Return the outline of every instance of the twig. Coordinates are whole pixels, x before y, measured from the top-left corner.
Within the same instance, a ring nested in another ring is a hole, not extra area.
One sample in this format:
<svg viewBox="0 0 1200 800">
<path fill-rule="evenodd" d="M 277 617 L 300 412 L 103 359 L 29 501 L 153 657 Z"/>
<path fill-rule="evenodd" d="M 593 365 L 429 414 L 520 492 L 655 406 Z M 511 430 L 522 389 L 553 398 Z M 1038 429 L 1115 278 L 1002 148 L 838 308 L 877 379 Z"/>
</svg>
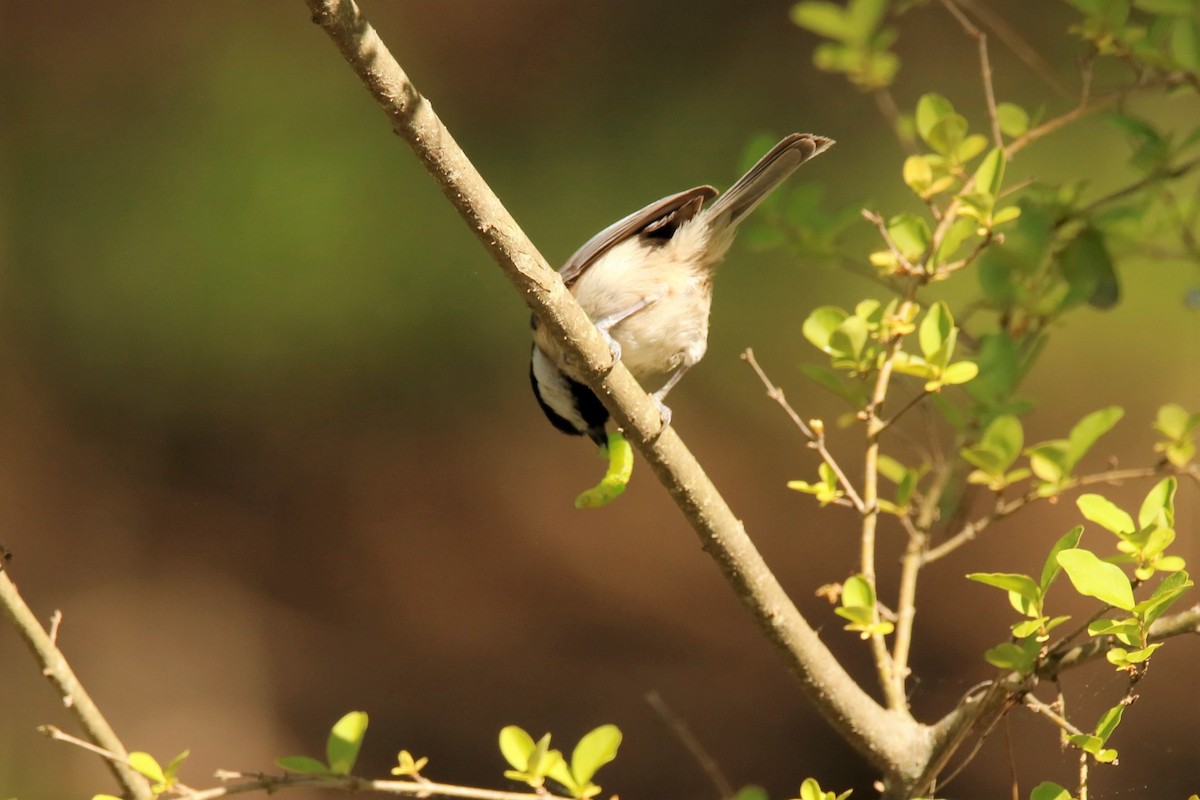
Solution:
<svg viewBox="0 0 1200 800">
<path fill-rule="evenodd" d="M 263 774 L 221 770 L 215 776 L 222 780 L 243 780 L 244 782 L 179 794 L 180 800 L 216 800 L 221 797 L 252 792 L 265 792 L 269 794 L 282 789 L 301 788 L 325 788 L 353 792 L 366 792 L 422 798 L 434 796 L 472 800 L 555 800 L 562 796 L 544 792 L 514 792 L 438 783 L 426 780 L 374 780 L 351 776 L 327 775 L 293 775 L 275 776 Z"/>
<path fill-rule="evenodd" d="M 111 751 L 79 738 L 66 733 L 55 725 L 45 724 L 37 727 L 38 732 L 53 740 L 61 741 L 91 752 L 110 762 L 129 765 L 128 758 L 119 755 Z"/>
<path fill-rule="evenodd" d="M 645 696 L 647 701 L 689 753 L 712 783 L 720 800 L 728 800 L 734 796 L 734 790 L 724 775 L 716 761 L 693 734 L 685 722 L 672 712 L 657 691 L 650 691 Z"/>
<path fill-rule="evenodd" d="M 1035 48 L 1029 45 L 1003 18 L 991 11 L 987 4 L 971 0 L 955 0 L 958 4 L 972 13 L 1002 41 L 1013 54 L 1059 94 L 1064 97 L 1069 97 L 1071 92 L 1055 73 L 1052 67 Z"/>
<path fill-rule="evenodd" d="M 942 4 L 960 24 L 971 38 L 975 39 L 978 45 L 982 79 L 984 88 L 988 115 L 992 131 L 993 143 L 996 148 L 1003 148 L 1003 141 L 999 124 L 993 82 L 992 72 L 989 59 L 986 34 L 973 24 L 955 3 L 954 0 L 941 0 Z"/>
<path fill-rule="evenodd" d="M 901 115 L 894 98 L 888 88 L 884 87 L 875 90 L 873 93 L 878 109 L 897 138 L 904 151 L 911 155 L 919 154 L 919 147 L 911 135 L 906 135 L 901 125 Z"/>
<path fill-rule="evenodd" d="M 1043 678 L 1053 679 L 1063 672 L 1101 657 L 1113 647 L 1121 644 L 1115 637 L 1107 635 L 1093 638 L 1054 657 L 1050 658 L 1038 668 L 1038 675 Z M 1151 625 L 1147 633 L 1147 644 L 1182 635 L 1200 634 L 1200 605 L 1196 605 L 1188 610 L 1160 618 Z"/>
<path fill-rule="evenodd" d="M 746 533 L 743 526 L 673 428 L 663 428 L 660 413 L 623 364 L 612 365 L 611 352 L 582 309 L 483 180 L 352 0 L 306 0 L 314 21 L 325 31 L 404 139 L 549 332 L 578 369 L 580 378 L 596 393 L 674 499 L 741 602 L 782 655 L 810 701 L 842 737 L 871 763 L 888 775 L 907 774 L 915 760 L 911 743 L 921 737 L 914 722 L 888 713 L 865 692 L 843 668 L 785 592 Z"/>
<path fill-rule="evenodd" d="M 982 518 L 969 522 L 954 535 L 926 552 L 921 563 L 928 564 L 943 558 L 974 539 L 992 523 L 1015 513 L 1031 503 L 1049 498 L 1041 496 L 1035 491 L 1031 491 L 1006 503 L 1001 502 L 990 512 Z M 1056 496 L 1073 489 L 1099 484 L 1115 484 L 1124 480 L 1139 479 L 1170 474 L 1182 476 L 1200 474 L 1200 466 L 1190 465 L 1173 472 L 1158 466 L 1108 471 L 1082 476 L 1067 483 Z"/>
<path fill-rule="evenodd" d="M 894 414 L 883 422 L 880 432 L 884 431 L 891 427 L 896 421 L 920 402 L 932 393 L 922 389 L 919 393 L 915 395 L 903 406 Z"/>
<path fill-rule="evenodd" d="M 840 466 L 826 447 L 824 434 L 815 432 L 789 404 L 781 388 L 772 382 L 758 363 L 751 348 L 747 348 L 741 356 L 753 369 L 766 389 L 768 398 L 777 402 L 801 432 L 809 441 L 809 446 L 817 451 L 825 463 L 830 466 L 854 508 L 862 513 L 865 508 L 863 501 Z"/>
<path fill-rule="evenodd" d="M 56 645 L 59 630 L 63 617 L 61 610 L 56 609 L 51 616 L 51 623 L 48 635 L 50 642 Z"/>
<path fill-rule="evenodd" d="M 63 654 L 26 604 L 6 571 L 0 571 L 0 601 L 9 619 L 42 669 L 42 674 L 51 682 L 63 701 L 64 705 L 77 719 L 90 741 L 102 749 L 116 755 L 122 760 L 127 759 L 127 751 L 75 674 Z M 149 784 L 144 777 L 124 763 L 106 758 L 106 762 L 123 789 L 136 800 L 149 800 L 152 796 Z"/>
<path fill-rule="evenodd" d="M 894 334 L 886 346 L 878 370 L 872 396 L 865 410 L 866 442 L 862 498 L 865 508 L 861 527 L 860 542 L 861 574 L 878 596 L 875 564 L 876 537 L 879 512 L 878 494 L 880 439 L 886 426 L 880 416 L 888 391 L 897 353 L 903 337 Z M 871 636 L 872 652 L 888 709 L 908 715 L 909 711 L 903 685 L 903 677 L 899 674 L 882 634 L 876 633 Z M 908 283 L 904 297 L 896 312 L 897 318 L 906 319 L 913 305 L 913 300 L 920 278 L 913 277 Z"/>
<path fill-rule="evenodd" d="M 1053 722 L 1056 726 L 1070 734 L 1075 735 L 1081 734 L 1082 731 L 1057 712 L 1049 705 L 1041 701 L 1031 694 L 1027 694 L 1023 699 L 1024 706 L 1039 715 Z"/>
<path fill-rule="evenodd" d="M 888 248 L 906 274 L 911 275 L 921 275 L 925 272 L 912 263 L 900 249 L 888 231 L 885 220 L 878 214 L 867 209 L 862 209 L 861 213 L 864 219 L 871 223 L 876 227 Z"/>
<path fill-rule="evenodd" d="M 1086 217 L 1103 206 L 1116 201 L 1161 181 L 1177 179 L 1186 175 L 1193 170 L 1200 166 L 1200 156 L 1175 167 L 1152 173 L 1126 186 L 1112 192 L 1093 201 L 1086 206 L 1056 221 L 1056 226 L 1060 226 L 1068 220 L 1080 217 Z"/>
</svg>

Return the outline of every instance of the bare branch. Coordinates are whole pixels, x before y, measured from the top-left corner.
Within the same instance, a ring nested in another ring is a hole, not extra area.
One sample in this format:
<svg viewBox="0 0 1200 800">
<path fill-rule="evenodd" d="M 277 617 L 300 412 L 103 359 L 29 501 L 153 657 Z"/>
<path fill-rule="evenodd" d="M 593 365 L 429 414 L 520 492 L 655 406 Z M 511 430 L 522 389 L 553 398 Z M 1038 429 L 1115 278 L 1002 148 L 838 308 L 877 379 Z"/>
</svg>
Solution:
<svg viewBox="0 0 1200 800">
<path fill-rule="evenodd" d="M 144 777 L 122 762 L 128 754 L 120 740 L 74 673 L 63 654 L 26 604 L 5 570 L 0 569 L 0 601 L 9 619 L 42 669 L 42 673 L 52 684 L 62 699 L 64 705 L 76 718 L 92 743 L 103 750 L 118 756 L 122 761 L 105 759 L 117 780 L 127 793 L 136 800 L 148 800 L 153 796 L 149 785 Z"/>
<path fill-rule="evenodd" d="M 987 110 L 992 132 L 993 143 L 996 148 L 1003 148 L 1003 141 L 999 124 L 993 82 L 992 73 L 988 51 L 986 34 L 973 24 L 957 5 L 954 0 L 941 0 L 942 4 L 960 24 L 971 38 L 975 39 L 978 45 L 982 79 L 984 88 Z"/>
<path fill-rule="evenodd" d="M 813 430 L 788 403 L 782 389 L 772 382 L 758 363 L 751 348 L 747 348 L 741 356 L 753 369 L 766 389 L 768 398 L 776 401 L 809 441 L 809 446 L 816 450 L 833 471 L 843 489 L 853 505 L 860 513 L 864 511 L 865 507 L 861 498 L 840 466 L 826 447 L 824 435 Z"/>
<path fill-rule="evenodd" d="M 1112 636 L 1101 636 L 1093 638 L 1050 659 L 1039 669 L 1038 674 L 1046 678 L 1055 678 L 1063 672 L 1102 657 L 1114 646 L 1124 646 Z M 1200 604 L 1185 611 L 1158 619 L 1148 629 L 1147 643 L 1162 641 L 1179 635 L 1200 634 Z"/>
<path fill-rule="evenodd" d="M 391 121 L 395 131 L 407 142 L 549 332 L 558 340 L 586 383 L 596 393 L 674 499 L 740 600 L 781 654 L 820 713 L 865 758 L 888 775 L 905 775 L 927 747 L 912 720 L 886 712 L 847 674 L 779 584 L 737 518 L 672 428 L 663 429 L 657 408 L 622 364 L 613 365 L 609 349 L 577 303 L 483 180 L 352 0 L 306 0 L 315 21 L 329 36 Z"/>
<path fill-rule="evenodd" d="M 885 220 L 878 214 L 867 209 L 862 209 L 861 213 L 864 219 L 873 224 L 877 229 L 889 250 L 895 258 L 905 273 L 909 275 L 923 275 L 924 271 L 909 260 L 900 249 L 888 231 Z"/>
<path fill-rule="evenodd" d="M 943 558 L 974 539 L 990 524 L 1013 514 L 1035 501 L 1050 499 L 1030 490 L 1025 494 L 1007 502 L 998 502 L 995 508 L 982 518 L 967 523 L 963 528 L 943 542 L 927 551 L 923 558 L 923 564 L 928 564 Z M 1140 479 L 1173 474 L 1181 476 L 1200 475 L 1200 466 L 1192 465 L 1176 470 L 1170 470 L 1161 465 L 1152 467 L 1113 470 L 1082 476 L 1071 481 L 1063 487 L 1058 496 L 1069 490 L 1099 484 L 1117 484 L 1125 480 Z"/>
<path fill-rule="evenodd" d="M 734 796 L 733 787 L 723 773 L 717 762 L 694 735 L 685 721 L 672 712 L 658 692 L 652 691 L 646 694 L 646 699 L 652 708 L 667 725 L 697 763 L 713 785 L 720 800 L 728 800 Z"/>
<path fill-rule="evenodd" d="M 1009 25 L 1005 19 L 991 10 L 986 3 L 978 0 L 955 0 L 958 5 L 968 10 L 978 18 L 985 26 L 991 30 L 1010 51 L 1062 97 L 1069 97 L 1071 93 L 1055 73 L 1052 67 L 1034 47 L 1029 44 Z"/>
</svg>

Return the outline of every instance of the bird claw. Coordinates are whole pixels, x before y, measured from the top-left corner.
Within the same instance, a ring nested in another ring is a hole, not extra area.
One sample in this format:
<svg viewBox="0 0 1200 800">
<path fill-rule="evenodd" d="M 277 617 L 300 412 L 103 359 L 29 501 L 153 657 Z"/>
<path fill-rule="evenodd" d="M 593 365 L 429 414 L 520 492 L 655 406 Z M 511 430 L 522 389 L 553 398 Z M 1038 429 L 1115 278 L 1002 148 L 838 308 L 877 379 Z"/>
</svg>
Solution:
<svg viewBox="0 0 1200 800">
<path fill-rule="evenodd" d="M 650 396 L 659 411 L 662 423 L 662 428 L 665 429 L 670 426 L 672 417 L 672 410 L 663 401 L 659 395 L 656 393 Z"/>
<path fill-rule="evenodd" d="M 622 348 L 618 341 L 613 337 L 607 328 L 598 328 L 599 332 L 609 348 L 612 360 L 612 364 L 614 365 L 620 362 L 622 355 Z"/>
</svg>

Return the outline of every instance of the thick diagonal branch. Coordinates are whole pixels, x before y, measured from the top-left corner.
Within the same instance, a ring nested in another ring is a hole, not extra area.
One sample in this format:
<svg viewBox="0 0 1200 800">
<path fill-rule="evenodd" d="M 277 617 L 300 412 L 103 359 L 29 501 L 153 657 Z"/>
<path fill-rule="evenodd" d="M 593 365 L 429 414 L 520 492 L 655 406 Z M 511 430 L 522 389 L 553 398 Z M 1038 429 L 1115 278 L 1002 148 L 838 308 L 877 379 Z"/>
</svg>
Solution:
<svg viewBox="0 0 1200 800">
<path fill-rule="evenodd" d="M 923 728 L 900 714 L 886 711 L 850 678 L 787 596 L 745 532 L 742 525 L 672 428 L 662 429 L 658 411 L 626 369 L 620 364 L 613 367 L 608 349 L 580 307 L 458 147 L 425 98 L 421 96 L 351 0 L 306 0 L 315 21 L 330 37 L 391 121 L 395 131 L 407 142 L 543 324 L 559 340 L 582 374 L 665 486 L 736 593 L 787 662 L 811 700 L 836 730 L 874 765 L 887 775 L 900 776 L 919 772 L 927 747 Z"/>
</svg>

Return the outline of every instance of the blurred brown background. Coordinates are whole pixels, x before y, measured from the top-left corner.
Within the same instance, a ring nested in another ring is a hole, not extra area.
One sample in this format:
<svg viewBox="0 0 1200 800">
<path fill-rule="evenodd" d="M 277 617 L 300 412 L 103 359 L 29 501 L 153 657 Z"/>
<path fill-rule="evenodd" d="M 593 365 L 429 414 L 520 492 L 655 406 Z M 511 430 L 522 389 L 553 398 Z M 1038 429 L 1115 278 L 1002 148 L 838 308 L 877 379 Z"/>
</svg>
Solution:
<svg viewBox="0 0 1200 800">
<path fill-rule="evenodd" d="M 642 697 L 656 689 L 738 785 L 756 781 L 784 799 L 806 775 L 869 798 L 872 775 L 826 728 L 755 630 L 643 464 L 625 498 L 599 513 L 575 512 L 570 500 L 604 469 L 588 445 L 550 430 L 528 393 L 528 313 L 297 1 L 208 2 L 0 3 L 0 538 L 15 554 L 11 572 L 40 616 L 63 609 L 62 646 L 128 746 L 166 758 L 191 747 L 185 781 L 207 786 L 214 768 L 264 769 L 280 754 L 321 754 L 327 726 L 350 708 L 372 714 L 361 772 L 385 774 L 401 746 L 430 757 L 432 778 L 504 787 L 495 733 L 514 722 L 567 746 L 597 723 L 616 722 L 627 735 L 619 761 L 599 774 L 605 789 L 629 798 L 712 798 L 714 790 Z M 752 135 L 810 129 L 840 142 L 796 179 L 826 183 L 831 204 L 866 198 L 887 214 L 909 207 L 897 147 L 869 98 L 811 67 L 812 38 L 787 22 L 788 1 L 564 4 L 547 0 L 366 2 L 367 16 L 549 260 L 558 262 L 595 231 L 648 200 L 703 181 L 727 186 Z M 878 288 L 826 267 L 737 246 L 720 276 L 709 355 L 672 396 L 677 425 L 827 641 L 864 677 L 866 651 L 811 592 L 854 569 L 853 519 L 783 488 L 815 471 L 815 460 L 736 355 L 749 345 L 803 414 L 832 419 L 841 409 L 795 369 L 816 354 L 800 337 L 800 321 L 816 304 L 850 304 Z M 1128 418 L 1097 449 L 1130 465 L 1148 463 L 1152 411 L 1166 400 L 1200 407 L 1200 325 L 1182 299 L 1198 281 L 1194 265 L 1124 262 L 1125 301 L 1113 312 L 1079 311 L 1031 376 L 1027 394 L 1041 402 L 1027 424 L 1029 442 L 1061 435 L 1081 414 L 1116 402 Z M 1044 548 L 1078 519 L 1065 502 L 1015 519 L 928 571 L 919 602 L 913 703 L 931 719 L 989 673 L 981 652 L 1004 637 L 1010 611 L 996 591 L 961 580 L 967 570 L 1037 570 Z M 1115 740 L 1122 766 L 1093 771 L 1093 798 L 1181 798 L 1197 790 L 1200 724 L 1193 699 L 1200 645 L 1194 637 L 1165 649 Z M 36 735 L 38 723 L 73 725 L 12 631 L 0 628 L 0 797 L 85 798 L 112 785 L 96 759 Z M 899 103 L 909 109 L 923 90 L 946 93 L 979 125 L 982 113 L 974 46 L 939 8 L 914 12 L 902 34 Z M 1130 180 L 1118 131 L 1097 118 L 1023 154 L 1012 174 L 1053 180 L 1086 164 L 1096 195 Z M 1076 86 L 1066 4 L 991 3 Z M 1075 768 L 1048 727 L 1015 713 L 1010 729 L 1024 796 L 1041 779 L 1071 783 Z M 1005 732 L 998 729 L 947 798 L 1008 797 Z M 1068 106 L 1011 57 L 993 50 L 999 98 L 1060 111 Z M 1121 695 L 1120 679 L 1105 665 L 1072 674 L 1070 700 L 1085 723 Z M 1181 554 L 1197 564 L 1194 488 L 1180 498 Z M 1197 125 L 1194 97 L 1139 105 Z M 1131 506 L 1146 485 L 1110 493 Z"/>
</svg>

